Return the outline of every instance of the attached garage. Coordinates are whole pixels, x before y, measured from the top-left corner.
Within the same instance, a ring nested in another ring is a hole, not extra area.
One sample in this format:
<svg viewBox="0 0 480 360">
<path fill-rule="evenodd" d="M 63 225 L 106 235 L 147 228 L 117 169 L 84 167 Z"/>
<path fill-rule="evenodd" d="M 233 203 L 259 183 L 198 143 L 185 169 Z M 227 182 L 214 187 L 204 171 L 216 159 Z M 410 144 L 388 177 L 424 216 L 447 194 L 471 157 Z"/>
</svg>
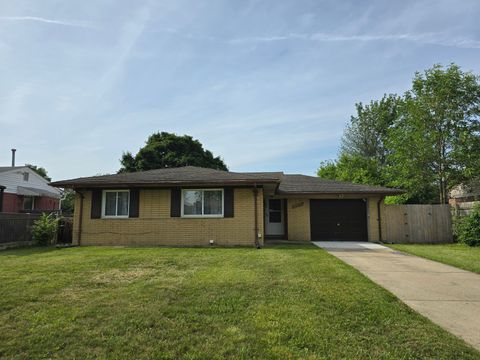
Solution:
<svg viewBox="0 0 480 360">
<path fill-rule="evenodd" d="M 328 199 L 310 199 L 310 219 L 311 241 L 368 241 L 367 212 L 367 204 L 365 200 L 361 199 L 350 199 L 346 200 Z"/>
</svg>

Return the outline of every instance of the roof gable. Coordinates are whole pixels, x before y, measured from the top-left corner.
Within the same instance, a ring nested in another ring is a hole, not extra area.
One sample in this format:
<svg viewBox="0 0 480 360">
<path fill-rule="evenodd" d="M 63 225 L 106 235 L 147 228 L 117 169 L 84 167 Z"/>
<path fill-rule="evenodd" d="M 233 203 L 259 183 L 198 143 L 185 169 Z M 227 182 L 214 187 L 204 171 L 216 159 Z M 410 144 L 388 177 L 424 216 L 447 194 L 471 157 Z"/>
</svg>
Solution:
<svg viewBox="0 0 480 360">
<path fill-rule="evenodd" d="M 4 167 L 0 167 L 0 173 L 11 171 L 23 169 L 27 168 L 29 167 L 23 166 L 13 166 L 15 167 L 10 166 L 6 166 Z"/>
</svg>

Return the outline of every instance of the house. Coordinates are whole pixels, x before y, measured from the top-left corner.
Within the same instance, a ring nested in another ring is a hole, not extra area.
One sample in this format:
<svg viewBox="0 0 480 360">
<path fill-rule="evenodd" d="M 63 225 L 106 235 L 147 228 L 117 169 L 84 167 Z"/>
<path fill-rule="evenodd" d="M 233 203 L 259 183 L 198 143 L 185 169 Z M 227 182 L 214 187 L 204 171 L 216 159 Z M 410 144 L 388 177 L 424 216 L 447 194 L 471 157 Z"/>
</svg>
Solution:
<svg viewBox="0 0 480 360">
<path fill-rule="evenodd" d="M 449 194 L 449 204 L 451 205 L 453 213 L 457 216 L 464 216 L 470 214 L 476 204 L 480 203 L 480 179 L 477 178 L 466 183 L 463 183 L 452 188 Z"/>
<path fill-rule="evenodd" d="M 293 241 L 330 240 L 348 240 L 379 241 L 381 237 L 380 222 L 382 203 L 385 196 L 399 194 L 400 190 L 328 180 L 310 176 L 284 174 L 280 172 L 254 172 L 238 173 L 188 166 L 180 168 L 168 168 L 141 172 L 79 178 L 55 182 L 50 185 L 66 188 L 73 188 L 76 192 L 73 242 L 84 245 L 181 245 L 185 246 L 214 244 L 226 246 L 247 245 L 262 246 L 265 239 L 287 239 Z"/>
<path fill-rule="evenodd" d="M 58 189 L 49 185 L 48 181 L 26 166 L 12 166 L 8 167 L 0 167 L 0 212 L 16 213 L 23 212 L 36 212 L 53 211 L 58 210 L 60 205 L 61 191 Z"/>
<path fill-rule="evenodd" d="M 465 183 L 453 187 L 449 194 L 449 203 L 454 206 L 460 203 L 480 201 L 480 179 L 475 179 L 475 180 Z"/>
</svg>

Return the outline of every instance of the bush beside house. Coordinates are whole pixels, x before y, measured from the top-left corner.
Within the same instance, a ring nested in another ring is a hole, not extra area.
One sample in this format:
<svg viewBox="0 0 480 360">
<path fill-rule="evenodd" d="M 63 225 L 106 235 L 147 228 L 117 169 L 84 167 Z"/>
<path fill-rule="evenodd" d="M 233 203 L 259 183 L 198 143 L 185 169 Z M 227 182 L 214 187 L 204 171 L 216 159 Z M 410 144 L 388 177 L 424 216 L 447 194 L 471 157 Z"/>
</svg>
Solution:
<svg viewBox="0 0 480 360">
<path fill-rule="evenodd" d="M 466 244 L 470 246 L 480 246 L 480 204 L 476 204 L 468 215 L 463 217 L 456 217 L 455 222 L 454 231 L 456 236 L 459 241 Z"/>
<path fill-rule="evenodd" d="M 50 214 L 43 213 L 38 220 L 35 221 L 33 227 L 32 232 L 33 238 L 36 243 L 40 245 L 49 245 L 55 243 L 58 227 L 58 220 L 54 215 Z"/>
</svg>

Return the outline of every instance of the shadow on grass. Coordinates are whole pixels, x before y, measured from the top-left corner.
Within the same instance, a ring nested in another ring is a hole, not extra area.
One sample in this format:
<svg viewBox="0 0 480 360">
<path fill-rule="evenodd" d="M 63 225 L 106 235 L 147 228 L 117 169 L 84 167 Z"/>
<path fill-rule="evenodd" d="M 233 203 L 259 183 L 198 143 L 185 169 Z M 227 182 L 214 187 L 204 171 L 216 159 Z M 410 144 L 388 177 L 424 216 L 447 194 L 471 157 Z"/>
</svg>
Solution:
<svg viewBox="0 0 480 360">
<path fill-rule="evenodd" d="M 2 250 L 0 252 L 0 257 L 3 256 L 28 256 L 47 253 L 59 250 L 62 250 L 52 246 L 47 246 L 49 247 L 41 246 L 34 246 L 32 247 L 25 247 L 13 248 Z"/>
</svg>

